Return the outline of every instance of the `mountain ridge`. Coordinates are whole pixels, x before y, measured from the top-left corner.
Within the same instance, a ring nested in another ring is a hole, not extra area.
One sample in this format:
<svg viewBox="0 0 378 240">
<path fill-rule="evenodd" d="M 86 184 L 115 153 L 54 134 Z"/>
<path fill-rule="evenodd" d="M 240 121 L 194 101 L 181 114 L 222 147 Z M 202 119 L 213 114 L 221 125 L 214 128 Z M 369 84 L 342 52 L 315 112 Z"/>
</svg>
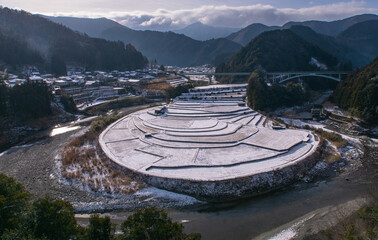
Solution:
<svg viewBox="0 0 378 240">
<path fill-rule="evenodd" d="M 225 39 L 218 39 L 203 41 L 195 40 L 187 36 L 169 31 L 170 32 L 163 32 L 147 30 L 134 30 L 126 27 L 113 21 L 112 25 L 104 30 L 96 33 L 96 37 L 98 37 L 113 41 L 121 41 L 126 44 L 130 43 L 151 60 L 156 59 L 159 64 L 183 66 L 191 66 L 211 63 L 214 58 L 225 53 L 235 53 L 242 47 L 241 45 L 232 41 Z M 81 30 L 88 35 L 89 31 L 80 28 L 78 23 L 83 20 L 80 18 L 57 18 L 49 17 L 53 21 L 58 22 L 76 31 Z M 102 19 L 86 19 L 85 21 L 94 27 Z M 70 19 L 70 23 L 66 20 Z"/>
<path fill-rule="evenodd" d="M 181 29 L 171 31 L 179 34 L 183 34 L 191 38 L 196 40 L 203 41 L 219 38 L 224 38 L 228 36 L 230 34 L 239 30 L 241 29 L 237 28 L 217 27 L 216 27 L 204 24 L 200 22 L 195 22 Z"/>
<path fill-rule="evenodd" d="M 147 62 L 144 56 L 132 46 L 119 42 L 113 42 L 97 38 L 92 38 L 80 33 L 74 31 L 62 25 L 57 24 L 43 17 L 29 13 L 25 11 L 14 10 L 7 8 L 0 8 L 0 32 L 7 37 L 19 40 L 26 43 L 30 49 L 38 51 L 45 60 L 45 66 L 46 70 L 59 74 L 64 74 L 66 64 L 84 67 L 90 69 L 110 70 L 119 69 L 130 69 L 143 68 Z"/>
<path fill-rule="evenodd" d="M 370 14 L 364 14 L 362 15 L 358 15 L 341 20 L 329 22 L 316 21 L 296 22 L 289 22 L 282 27 L 272 26 L 268 26 L 261 24 L 252 24 L 236 33 L 232 34 L 227 37 L 230 40 L 236 41 L 244 46 L 250 41 L 263 32 L 270 31 L 276 29 L 290 29 L 298 35 L 306 40 L 335 55 L 343 63 L 352 62 L 353 66 L 361 67 L 372 61 L 378 55 L 378 38 L 373 34 L 378 32 L 377 27 L 378 29 L 378 15 Z M 325 27 L 324 31 L 316 30 L 316 26 L 330 26 L 332 27 Z M 328 35 L 321 32 L 326 32 L 330 29 L 336 34 Z M 351 39 L 346 35 L 354 33 L 356 39 Z M 370 36 L 370 40 L 366 40 L 366 35 Z M 362 28 L 365 32 L 360 32 Z M 377 20 L 368 20 L 370 19 L 377 19 Z"/>
<path fill-rule="evenodd" d="M 298 25 L 307 26 L 313 29 L 315 32 L 331 36 L 336 36 L 340 33 L 353 25 L 358 23 L 363 22 L 370 20 L 378 20 L 378 15 L 372 14 L 360 14 L 362 15 L 357 15 L 343 19 L 334 21 L 319 21 L 311 20 L 313 21 L 295 22 L 289 22 L 283 25 L 282 28 L 290 28 L 291 26 Z"/>
<path fill-rule="evenodd" d="M 259 23 L 254 23 L 242 29 L 237 32 L 233 33 L 226 37 L 228 39 L 236 42 L 244 46 L 248 43 L 254 38 L 256 37 L 263 32 L 268 31 L 280 29 L 280 27 L 276 26 L 269 26 Z"/>
</svg>

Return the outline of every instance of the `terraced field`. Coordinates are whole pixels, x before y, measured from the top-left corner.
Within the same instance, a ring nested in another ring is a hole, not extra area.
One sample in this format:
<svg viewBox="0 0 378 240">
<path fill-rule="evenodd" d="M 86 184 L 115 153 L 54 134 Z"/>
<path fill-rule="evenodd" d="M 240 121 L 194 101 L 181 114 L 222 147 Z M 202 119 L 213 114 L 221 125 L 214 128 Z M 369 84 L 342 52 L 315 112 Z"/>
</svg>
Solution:
<svg viewBox="0 0 378 240">
<path fill-rule="evenodd" d="M 273 188 L 279 187 L 280 183 L 285 184 L 293 180 L 301 167 L 294 167 L 316 151 L 319 141 L 308 131 L 286 129 L 272 130 L 272 123 L 265 117 L 235 100 L 227 101 L 222 100 L 215 101 L 185 101 L 179 100 L 174 103 L 164 107 L 157 107 L 140 111 L 121 119 L 106 129 L 100 136 L 100 144 L 104 151 L 113 161 L 129 170 L 139 173 L 152 185 L 170 190 L 206 197 L 222 195 L 222 190 L 227 197 L 247 195 L 253 195 L 252 189 L 257 192 L 265 191 L 258 186 L 259 182 L 263 185 L 269 184 Z M 234 187 L 235 180 L 246 182 L 244 187 Z M 283 176 L 278 179 L 276 175 L 289 171 L 294 176 Z M 256 177 L 261 179 L 256 182 Z"/>
</svg>

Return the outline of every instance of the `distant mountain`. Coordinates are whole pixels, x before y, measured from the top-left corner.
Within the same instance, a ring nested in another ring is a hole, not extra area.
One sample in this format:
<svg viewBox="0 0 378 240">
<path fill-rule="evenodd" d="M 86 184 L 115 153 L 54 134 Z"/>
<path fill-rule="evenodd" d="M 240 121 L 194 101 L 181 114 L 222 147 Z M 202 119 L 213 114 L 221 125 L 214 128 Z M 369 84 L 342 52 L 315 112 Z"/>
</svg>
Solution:
<svg viewBox="0 0 378 240">
<path fill-rule="evenodd" d="M 346 64 L 349 62 L 351 62 L 353 66 L 359 66 L 357 67 L 363 66 L 369 63 L 372 58 L 364 55 L 358 51 L 352 48 L 348 47 L 344 40 L 340 38 L 338 39 L 334 37 L 317 33 L 308 27 L 299 25 L 295 25 L 290 28 L 290 30 L 305 40 L 320 47 L 323 50 L 332 54 L 338 58 L 339 62 Z"/>
<path fill-rule="evenodd" d="M 354 71 L 353 73 L 349 74 L 346 80 L 340 82 L 337 88 L 333 93 L 332 98 L 340 107 L 344 109 L 349 110 L 354 114 L 373 124 L 377 124 L 378 120 L 378 111 L 377 113 L 378 105 L 378 57 L 362 69 Z"/>
<path fill-rule="evenodd" d="M 101 37 L 102 32 L 106 30 L 107 29 L 114 27 L 123 26 L 118 23 L 106 18 L 96 18 L 94 19 L 90 18 L 86 18 L 64 17 L 54 17 L 41 15 L 41 16 L 46 18 L 53 22 L 61 24 L 70 28 L 75 31 L 78 31 L 82 33 L 85 33 L 92 37 L 97 37 L 97 38 Z"/>
<path fill-rule="evenodd" d="M 306 40 L 317 45 L 324 50 L 336 55 L 340 61 L 345 63 L 348 60 L 352 62 L 354 67 L 362 67 L 368 64 L 378 56 L 378 20 L 369 20 L 363 22 L 357 23 L 351 26 L 334 37 L 316 33 L 308 28 L 304 30 L 307 27 L 299 26 L 294 26 L 289 28 L 294 32 Z"/>
<path fill-rule="evenodd" d="M 244 46 L 261 33 L 267 31 L 276 30 L 281 28 L 277 26 L 267 26 L 263 24 L 259 23 L 254 23 L 244 28 L 237 32 L 235 32 L 226 37 L 226 38 L 230 40 L 238 43 Z"/>
<path fill-rule="evenodd" d="M 378 20 L 371 20 L 369 21 L 362 22 L 354 25 L 337 35 L 336 39 L 343 42 L 347 46 L 352 49 L 362 54 L 367 57 L 370 61 L 378 56 Z"/>
<path fill-rule="evenodd" d="M 306 41 L 291 31 L 289 30 L 275 30 L 262 33 L 244 47 L 230 59 L 227 63 L 219 65 L 216 70 L 218 72 L 253 72 L 255 69 L 262 68 L 269 72 L 286 71 L 309 71 L 313 70 L 326 69 L 330 70 L 336 68 L 338 63 L 337 58 L 321 49 L 317 46 Z"/>
<path fill-rule="evenodd" d="M 145 31 L 141 31 L 133 30 L 110 20 L 106 19 L 92 19 L 70 18 L 57 18 L 49 17 L 52 21 L 60 23 L 76 31 L 80 31 L 89 35 L 115 41 L 121 41 L 132 44 L 140 51 L 150 59 L 156 59 L 159 64 L 183 66 L 199 65 L 211 63 L 214 58 L 226 54 L 237 52 L 241 47 L 238 43 L 225 39 L 219 39 L 204 41 L 198 41 L 184 35 L 171 32 Z M 94 30 L 100 21 L 101 27 L 96 31 Z"/>
<path fill-rule="evenodd" d="M 200 22 L 196 22 L 182 29 L 172 31 L 179 34 L 183 34 L 187 36 L 196 40 L 204 41 L 212 39 L 221 38 L 223 38 L 234 32 L 235 32 L 241 29 L 236 28 L 216 27 L 211 26 L 203 24 Z"/>
<path fill-rule="evenodd" d="M 33 49 L 41 54 L 46 63 L 45 67 L 48 71 L 63 74 L 66 64 L 82 66 L 88 69 L 101 69 L 105 70 L 120 69 L 132 69 L 141 68 L 146 65 L 146 60 L 140 52 L 136 51 L 134 47 L 130 45 L 126 46 L 121 42 L 113 42 L 102 39 L 92 38 L 75 32 L 70 29 L 59 24 L 54 23 L 42 17 L 28 13 L 24 11 L 13 10 L 6 8 L 0 8 L 0 31 L 5 37 L 16 39 L 27 44 L 28 48 Z"/>
<path fill-rule="evenodd" d="M 252 40 L 262 32 L 280 29 L 289 29 L 294 26 L 304 26 L 310 28 L 317 33 L 331 36 L 335 36 L 355 24 L 371 20 L 378 20 L 378 15 L 370 14 L 362 14 L 364 15 L 359 15 L 340 20 L 328 22 L 324 21 L 315 21 L 293 22 L 289 22 L 281 27 L 277 26 L 267 26 L 263 24 L 259 23 L 255 23 L 248 26 L 242 29 L 237 32 L 233 33 L 225 38 L 238 43 L 244 46 Z"/>
<path fill-rule="evenodd" d="M 345 64 L 350 61 L 354 67 L 360 67 L 364 66 L 373 60 L 377 55 L 377 48 L 378 40 L 376 36 L 378 25 L 378 20 L 368 20 L 371 19 L 378 19 L 378 15 L 368 14 L 351 17 L 343 20 L 328 22 L 313 21 L 301 22 L 289 22 L 282 27 L 272 26 L 268 26 L 261 24 L 252 24 L 241 30 L 228 36 L 227 39 L 234 41 L 243 45 L 248 43 L 260 34 L 264 32 L 279 29 L 289 29 L 296 34 L 307 41 L 318 46 L 323 50 L 335 55 L 339 61 Z M 329 34 L 330 31 L 334 36 L 326 35 L 325 33 Z M 334 33 L 339 33 L 338 35 Z"/>
<path fill-rule="evenodd" d="M 329 22 L 323 21 L 315 21 L 293 22 L 289 22 L 284 25 L 283 28 L 287 29 L 293 26 L 298 25 L 305 26 L 309 27 L 315 31 L 315 32 L 331 36 L 335 36 L 355 24 L 371 20 L 378 20 L 378 15 L 370 14 L 364 14 L 362 15 L 358 15 L 341 20 L 333 21 Z"/>
</svg>

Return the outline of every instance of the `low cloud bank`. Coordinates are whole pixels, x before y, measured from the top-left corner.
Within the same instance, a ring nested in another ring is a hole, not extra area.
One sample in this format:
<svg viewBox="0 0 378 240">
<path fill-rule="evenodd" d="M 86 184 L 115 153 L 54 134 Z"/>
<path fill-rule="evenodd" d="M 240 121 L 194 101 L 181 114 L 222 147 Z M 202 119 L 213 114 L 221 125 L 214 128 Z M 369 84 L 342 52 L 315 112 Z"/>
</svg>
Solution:
<svg viewBox="0 0 378 240">
<path fill-rule="evenodd" d="M 86 12 L 56 13 L 52 15 L 83 17 L 106 17 L 114 20 L 126 26 L 136 29 L 167 30 L 172 30 L 181 28 L 192 23 L 200 21 L 202 23 L 214 26 L 231 27 L 244 27 L 253 23 L 262 23 L 268 25 L 282 25 L 289 21 L 321 20 L 325 21 L 329 21 L 341 19 L 351 16 L 366 13 L 378 14 L 378 9 L 370 8 L 365 8 L 365 3 L 362 1 L 353 1 L 351 2 L 344 2 L 324 5 L 320 5 L 304 8 L 279 8 L 269 5 L 259 4 L 235 7 L 223 5 L 224 6 L 203 6 L 198 8 L 178 10 L 170 10 L 160 9 L 150 13 L 138 11 L 130 12 L 121 12 L 93 13 Z"/>
</svg>

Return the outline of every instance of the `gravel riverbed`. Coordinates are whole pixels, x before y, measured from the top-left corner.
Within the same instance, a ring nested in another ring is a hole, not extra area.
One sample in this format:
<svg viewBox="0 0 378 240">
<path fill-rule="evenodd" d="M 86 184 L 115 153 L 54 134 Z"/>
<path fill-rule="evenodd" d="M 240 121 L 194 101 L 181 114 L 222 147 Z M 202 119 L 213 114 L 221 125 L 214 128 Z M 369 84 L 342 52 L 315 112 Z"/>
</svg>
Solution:
<svg viewBox="0 0 378 240">
<path fill-rule="evenodd" d="M 66 200 L 72 203 L 78 212 L 105 211 L 120 209 L 126 209 L 131 211 L 141 207 L 157 205 L 163 207 L 184 207 L 201 205 L 201 202 L 191 197 L 183 195 L 168 192 L 154 188 L 146 188 L 134 194 L 116 195 L 106 195 L 88 191 L 82 187 L 68 184 L 60 177 L 57 167 L 56 159 L 66 144 L 79 135 L 83 134 L 85 128 L 60 134 L 37 142 L 29 145 L 13 147 L 0 155 L 0 172 L 14 178 L 23 184 L 28 191 L 32 193 L 35 198 L 42 197 L 47 195 L 53 198 L 58 198 Z"/>
</svg>

